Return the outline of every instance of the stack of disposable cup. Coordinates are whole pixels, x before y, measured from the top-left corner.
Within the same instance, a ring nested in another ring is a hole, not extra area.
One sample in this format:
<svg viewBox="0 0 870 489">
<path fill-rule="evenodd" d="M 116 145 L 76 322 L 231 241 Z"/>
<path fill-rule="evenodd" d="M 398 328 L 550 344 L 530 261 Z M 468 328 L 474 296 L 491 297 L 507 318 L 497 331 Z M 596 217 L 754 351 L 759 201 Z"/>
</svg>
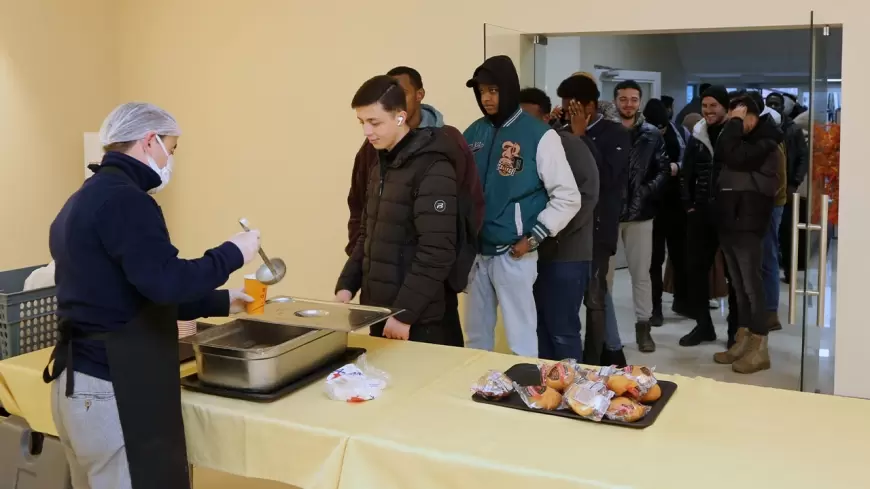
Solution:
<svg viewBox="0 0 870 489">
<path fill-rule="evenodd" d="M 177 321 L 178 331 L 179 338 L 183 338 L 189 336 L 191 336 L 197 333 L 197 329 L 196 320 L 190 321 Z"/>
</svg>

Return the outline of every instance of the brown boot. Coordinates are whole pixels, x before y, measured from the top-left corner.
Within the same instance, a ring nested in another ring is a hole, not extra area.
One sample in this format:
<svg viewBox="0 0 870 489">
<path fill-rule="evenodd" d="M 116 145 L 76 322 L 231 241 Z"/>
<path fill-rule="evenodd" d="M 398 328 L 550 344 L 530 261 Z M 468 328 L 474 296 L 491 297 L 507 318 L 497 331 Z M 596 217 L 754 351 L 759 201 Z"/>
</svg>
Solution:
<svg viewBox="0 0 870 489">
<path fill-rule="evenodd" d="M 747 348 L 743 356 L 737 360 L 732 365 L 732 370 L 737 373 L 750 374 L 763 370 L 770 369 L 770 360 L 768 350 L 768 336 L 751 334 L 749 338 Z"/>
<path fill-rule="evenodd" d="M 742 327 L 738 329 L 735 338 L 735 342 L 727 351 L 714 354 L 714 362 L 721 364 L 731 364 L 743 356 L 745 352 L 749 342 L 750 333 L 748 328 Z"/>
<path fill-rule="evenodd" d="M 766 326 L 769 332 L 777 331 L 782 330 L 782 326 L 778 317 L 777 311 L 769 311 L 766 323 Z"/>
</svg>

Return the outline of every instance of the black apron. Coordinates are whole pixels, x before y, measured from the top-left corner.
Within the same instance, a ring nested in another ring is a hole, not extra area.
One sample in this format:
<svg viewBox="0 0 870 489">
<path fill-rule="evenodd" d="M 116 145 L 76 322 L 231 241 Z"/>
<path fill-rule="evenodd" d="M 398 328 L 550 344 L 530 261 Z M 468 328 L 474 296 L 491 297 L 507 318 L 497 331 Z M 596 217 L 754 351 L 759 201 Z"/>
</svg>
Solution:
<svg viewBox="0 0 870 489">
<path fill-rule="evenodd" d="M 60 325 L 60 340 L 52 353 L 53 369 L 46 368 L 42 376 L 47 383 L 57 379 L 67 368 L 66 396 L 73 394 L 72 342 L 78 339 L 104 340 L 122 430 L 133 489 L 191 489 L 182 415 L 178 352 L 177 311 L 175 307 L 150 305 L 120 330 L 109 333 L 90 335 L 76 334 L 68 322 L 62 321 Z"/>
<path fill-rule="evenodd" d="M 76 331 L 68 321 L 61 320 L 59 324 L 60 338 L 43 373 L 43 379 L 47 384 L 57 379 L 67 369 L 66 396 L 72 396 L 74 387 L 73 342 L 77 340 L 96 340 L 104 342 L 122 430 L 133 489 L 191 489 L 182 415 L 177 322 L 177 306 L 162 306 L 147 304 L 135 318 L 118 330 L 106 333 L 86 334 Z"/>
</svg>

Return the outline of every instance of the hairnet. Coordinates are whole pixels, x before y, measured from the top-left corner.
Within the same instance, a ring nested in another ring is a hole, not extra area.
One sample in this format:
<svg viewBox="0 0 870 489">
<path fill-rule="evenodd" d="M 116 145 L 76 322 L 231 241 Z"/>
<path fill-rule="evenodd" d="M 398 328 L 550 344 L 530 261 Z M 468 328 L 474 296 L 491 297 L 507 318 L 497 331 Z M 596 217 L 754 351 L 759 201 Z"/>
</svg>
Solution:
<svg viewBox="0 0 870 489">
<path fill-rule="evenodd" d="M 160 135 L 175 136 L 181 136 L 181 131 L 174 117 L 164 110 L 152 104 L 146 103 L 131 102 L 119 106 L 110 113 L 103 123 L 100 132 L 101 144 L 106 145 L 115 143 L 135 141 L 144 138 L 148 133 L 153 131 Z"/>
</svg>

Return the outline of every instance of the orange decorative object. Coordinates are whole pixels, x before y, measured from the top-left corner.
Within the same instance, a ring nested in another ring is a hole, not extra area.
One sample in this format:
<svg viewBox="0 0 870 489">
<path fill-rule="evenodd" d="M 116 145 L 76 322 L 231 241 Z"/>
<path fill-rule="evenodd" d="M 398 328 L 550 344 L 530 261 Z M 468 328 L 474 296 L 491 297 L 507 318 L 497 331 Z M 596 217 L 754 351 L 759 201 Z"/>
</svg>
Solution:
<svg viewBox="0 0 870 489">
<path fill-rule="evenodd" d="M 828 195 L 832 200 L 829 205 L 828 216 L 829 224 L 836 225 L 838 221 L 839 183 L 840 149 L 840 125 L 836 123 L 830 123 L 824 124 L 818 123 L 813 126 L 813 152 L 812 159 L 813 173 L 812 178 L 813 208 L 812 223 L 819 223 L 819 218 L 821 195 Z"/>
</svg>

